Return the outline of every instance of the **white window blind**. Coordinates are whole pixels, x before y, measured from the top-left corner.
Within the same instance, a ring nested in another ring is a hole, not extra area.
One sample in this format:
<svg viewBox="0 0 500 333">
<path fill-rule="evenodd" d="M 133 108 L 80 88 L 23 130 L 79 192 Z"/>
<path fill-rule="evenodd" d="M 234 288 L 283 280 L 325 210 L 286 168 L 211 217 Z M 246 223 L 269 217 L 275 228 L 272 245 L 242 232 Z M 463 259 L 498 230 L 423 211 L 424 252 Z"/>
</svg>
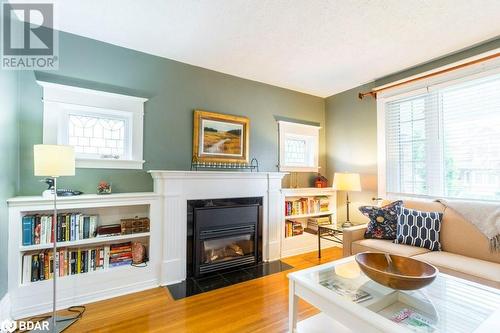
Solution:
<svg viewBox="0 0 500 333">
<path fill-rule="evenodd" d="M 429 87 L 428 92 L 407 98 L 393 99 L 385 104 L 386 148 L 386 193 L 398 196 L 423 196 L 491 200 L 500 200 L 500 74 L 485 77 L 463 81 L 459 83 L 438 87 Z"/>
</svg>

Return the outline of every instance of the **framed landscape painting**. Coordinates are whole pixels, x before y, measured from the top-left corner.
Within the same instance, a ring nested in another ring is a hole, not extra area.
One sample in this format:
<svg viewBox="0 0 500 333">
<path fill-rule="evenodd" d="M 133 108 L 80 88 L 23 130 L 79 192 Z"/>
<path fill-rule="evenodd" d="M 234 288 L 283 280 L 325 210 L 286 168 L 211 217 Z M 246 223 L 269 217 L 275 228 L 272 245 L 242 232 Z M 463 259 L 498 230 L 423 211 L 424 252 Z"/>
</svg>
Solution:
<svg viewBox="0 0 500 333">
<path fill-rule="evenodd" d="M 249 119 L 245 117 L 236 116 L 199 110 L 194 110 L 194 117 L 193 140 L 193 156 L 196 161 L 201 162 L 244 163 L 248 163 L 249 129 Z"/>
</svg>

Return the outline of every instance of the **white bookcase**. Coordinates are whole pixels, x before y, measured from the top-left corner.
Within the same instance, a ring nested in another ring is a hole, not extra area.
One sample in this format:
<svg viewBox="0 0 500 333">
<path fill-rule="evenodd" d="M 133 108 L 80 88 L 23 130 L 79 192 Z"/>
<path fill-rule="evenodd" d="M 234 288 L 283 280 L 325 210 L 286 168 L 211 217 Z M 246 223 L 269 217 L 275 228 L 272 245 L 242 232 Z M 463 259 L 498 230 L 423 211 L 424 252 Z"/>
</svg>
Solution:
<svg viewBox="0 0 500 333">
<path fill-rule="evenodd" d="M 78 249 L 137 240 L 146 245 L 149 259 L 146 267 L 122 266 L 103 269 L 86 273 L 57 277 L 57 308 L 62 309 L 74 305 L 83 304 L 159 286 L 161 254 L 161 238 L 162 230 L 160 196 L 154 193 L 126 193 L 106 195 L 85 195 L 58 198 L 58 213 L 79 213 L 98 216 L 98 225 L 106 225 L 120 223 L 120 219 L 137 217 L 150 217 L 150 231 L 136 234 L 120 235 L 108 237 L 98 237 L 58 243 L 59 248 Z M 40 197 L 17 197 L 8 200 L 9 210 L 9 256 L 8 285 L 12 318 L 22 318 L 50 311 L 52 306 L 52 280 L 22 283 L 23 255 L 27 253 L 35 253 L 52 248 L 52 244 L 22 245 L 22 216 L 34 214 L 53 214 L 53 200 Z"/>
<path fill-rule="evenodd" d="M 282 233 L 282 242 L 281 257 L 287 257 L 303 253 L 315 251 L 318 249 L 318 236 L 304 231 L 302 235 L 293 236 L 289 237 L 285 237 L 285 221 L 289 219 L 301 222 L 304 228 L 307 226 L 307 219 L 311 217 L 330 216 L 332 223 L 337 223 L 336 204 L 336 190 L 333 188 L 282 188 L 283 204 Z M 285 201 L 297 200 L 301 198 L 321 197 L 323 196 L 329 198 L 329 206 L 328 211 L 301 214 L 299 215 L 285 215 Z M 339 245 L 333 242 L 322 240 L 322 248 L 325 248 Z"/>
</svg>

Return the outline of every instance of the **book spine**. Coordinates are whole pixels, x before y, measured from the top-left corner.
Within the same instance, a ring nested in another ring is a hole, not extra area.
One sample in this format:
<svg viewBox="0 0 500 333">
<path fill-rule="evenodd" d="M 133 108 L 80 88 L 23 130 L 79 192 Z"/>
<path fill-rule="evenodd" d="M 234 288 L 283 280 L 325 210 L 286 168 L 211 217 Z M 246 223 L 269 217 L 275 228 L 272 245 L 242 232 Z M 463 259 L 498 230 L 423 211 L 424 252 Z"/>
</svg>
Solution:
<svg viewBox="0 0 500 333">
<path fill-rule="evenodd" d="M 70 274 L 72 275 L 76 274 L 77 268 L 77 252 L 75 251 L 71 251 L 70 258 Z"/>
<path fill-rule="evenodd" d="M 39 216 L 38 215 L 35 219 L 34 239 L 34 244 L 40 244 L 41 223 L 41 217 Z"/>
<path fill-rule="evenodd" d="M 36 254 L 32 256 L 32 260 L 31 277 L 31 282 L 35 282 L 39 280 L 40 266 L 39 259 L 39 255 Z"/>
<path fill-rule="evenodd" d="M 110 249 L 110 247 L 109 246 L 105 246 L 104 249 L 104 267 L 106 270 L 109 266 Z"/>
<path fill-rule="evenodd" d="M 91 238 L 96 237 L 97 225 L 97 216 L 93 215 L 91 216 L 90 217 L 90 236 Z"/>
<path fill-rule="evenodd" d="M 62 228 L 62 222 L 59 215 L 58 215 L 56 219 L 56 236 L 57 242 L 61 242 Z"/>
<path fill-rule="evenodd" d="M 100 269 L 104 269 L 104 248 L 100 248 L 99 251 L 99 264 L 98 264 Z"/>
<path fill-rule="evenodd" d="M 81 272 L 81 259 L 82 261 L 81 250 L 79 249 L 77 250 L 76 263 L 76 270 L 75 274 L 77 274 Z"/>
<path fill-rule="evenodd" d="M 65 239 L 66 241 L 70 241 L 70 223 L 69 214 L 65 214 L 64 217 L 66 225 L 66 230 Z"/>
<path fill-rule="evenodd" d="M 90 217 L 88 216 L 84 216 L 83 219 L 83 239 L 87 239 L 89 238 L 90 230 Z"/>
<path fill-rule="evenodd" d="M 23 238 L 22 236 L 23 242 L 23 246 L 27 246 L 32 245 L 32 217 L 30 216 L 23 216 L 22 220 L 23 232 Z"/>
<path fill-rule="evenodd" d="M 25 284 L 31 282 L 31 275 L 32 259 L 32 255 L 25 254 L 23 257 L 23 270 L 22 283 Z"/>
<path fill-rule="evenodd" d="M 39 279 L 41 280 L 45 280 L 45 253 L 43 252 L 42 251 L 39 255 Z"/>
<path fill-rule="evenodd" d="M 110 262 L 109 267 L 115 267 L 119 266 L 130 265 L 132 262 L 132 260 L 125 260 L 127 261 L 123 261 L 111 263 Z"/>
<path fill-rule="evenodd" d="M 75 240 L 79 240 L 80 238 L 80 218 L 78 214 L 75 217 Z"/>
</svg>

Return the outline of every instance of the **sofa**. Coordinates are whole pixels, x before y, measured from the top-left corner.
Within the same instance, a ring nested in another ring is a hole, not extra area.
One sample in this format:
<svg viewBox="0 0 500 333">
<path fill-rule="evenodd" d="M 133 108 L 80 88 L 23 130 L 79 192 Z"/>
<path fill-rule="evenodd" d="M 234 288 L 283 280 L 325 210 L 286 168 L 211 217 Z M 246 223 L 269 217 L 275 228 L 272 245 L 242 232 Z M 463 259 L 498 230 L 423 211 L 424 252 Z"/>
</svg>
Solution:
<svg viewBox="0 0 500 333">
<path fill-rule="evenodd" d="M 364 233 L 367 225 L 360 225 L 344 229 L 343 238 L 343 255 L 348 256 L 367 251 L 378 252 L 386 252 L 392 254 L 405 256 L 427 262 L 437 267 L 441 272 L 500 289 L 500 253 L 490 251 L 488 239 L 473 225 L 453 210 L 437 202 L 423 201 L 404 201 L 405 207 L 423 211 L 443 212 L 442 224 L 440 233 L 441 251 L 431 251 L 424 248 L 394 243 L 390 240 L 372 239 L 364 239 Z"/>
</svg>

